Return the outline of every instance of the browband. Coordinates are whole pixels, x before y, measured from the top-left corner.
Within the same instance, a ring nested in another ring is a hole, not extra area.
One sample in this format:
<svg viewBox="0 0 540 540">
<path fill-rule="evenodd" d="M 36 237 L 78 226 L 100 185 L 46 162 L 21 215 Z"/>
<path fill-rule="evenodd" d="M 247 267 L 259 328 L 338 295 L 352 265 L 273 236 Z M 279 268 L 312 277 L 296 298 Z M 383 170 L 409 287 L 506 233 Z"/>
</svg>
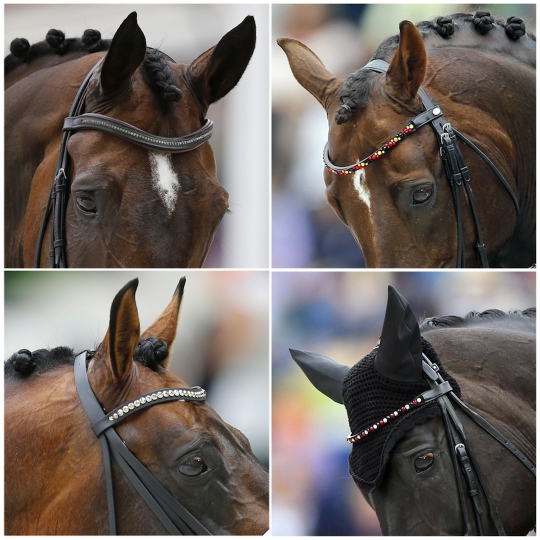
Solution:
<svg viewBox="0 0 540 540">
<path fill-rule="evenodd" d="M 122 121 L 99 114 L 87 113 L 74 117 L 70 116 L 65 119 L 63 127 L 63 132 L 87 130 L 97 130 L 106 132 L 120 137 L 131 142 L 151 150 L 172 153 L 178 153 L 190 151 L 200 146 L 206 142 L 211 138 L 213 130 L 213 122 L 207 119 L 202 127 L 198 130 L 188 135 L 179 137 L 167 138 L 151 134 Z"/>
</svg>

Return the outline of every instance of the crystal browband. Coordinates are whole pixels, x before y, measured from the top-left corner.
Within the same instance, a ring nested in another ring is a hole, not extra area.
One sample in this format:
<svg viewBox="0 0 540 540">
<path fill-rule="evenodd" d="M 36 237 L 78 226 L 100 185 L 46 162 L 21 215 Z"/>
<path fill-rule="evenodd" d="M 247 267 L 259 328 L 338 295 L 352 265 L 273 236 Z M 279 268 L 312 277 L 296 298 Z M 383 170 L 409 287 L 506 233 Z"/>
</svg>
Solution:
<svg viewBox="0 0 540 540">
<path fill-rule="evenodd" d="M 418 407 L 436 399 L 442 395 L 452 391 L 452 387 L 448 381 L 444 381 L 436 387 L 425 392 L 405 405 L 389 414 L 373 424 L 363 429 L 358 433 L 352 434 L 351 432 L 347 437 L 347 441 L 352 444 L 365 438 L 399 416 L 405 414 Z"/>
<path fill-rule="evenodd" d="M 191 388 L 174 388 L 162 389 L 142 395 L 119 406 L 96 422 L 92 426 L 93 431 L 98 435 L 121 421 L 131 414 L 137 411 L 153 405 L 157 402 L 180 401 L 206 401 L 206 391 L 200 387 L 196 386 Z"/>
</svg>

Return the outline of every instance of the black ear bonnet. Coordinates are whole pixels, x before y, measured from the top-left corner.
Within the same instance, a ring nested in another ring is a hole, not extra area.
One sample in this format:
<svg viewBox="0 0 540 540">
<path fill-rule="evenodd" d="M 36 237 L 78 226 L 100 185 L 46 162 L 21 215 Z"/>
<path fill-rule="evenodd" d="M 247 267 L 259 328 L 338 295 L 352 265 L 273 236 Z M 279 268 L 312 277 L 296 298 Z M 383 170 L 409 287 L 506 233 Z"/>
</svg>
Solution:
<svg viewBox="0 0 540 540">
<path fill-rule="evenodd" d="M 369 494 L 381 483 L 391 453 L 396 444 L 408 431 L 432 418 L 442 415 L 441 410 L 436 400 L 420 406 L 406 412 L 401 412 L 401 408 L 430 388 L 424 379 L 417 382 L 401 382 L 389 379 L 379 373 L 373 365 L 379 348 L 376 348 L 350 369 L 344 380 L 342 389 L 343 401 L 347 411 L 351 433 L 355 434 L 375 424 L 388 415 L 397 410 L 398 415 L 395 419 L 370 433 L 367 437 L 352 444 L 352 451 L 349 457 L 349 471 L 358 486 L 364 493 Z M 440 363 L 437 353 L 429 342 L 422 337 L 422 351 L 431 361 L 439 366 L 441 377 L 450 383 L 456 395 L 460 397 L 460 388 L 456 381 L 448 374 Z"/>
</svg>

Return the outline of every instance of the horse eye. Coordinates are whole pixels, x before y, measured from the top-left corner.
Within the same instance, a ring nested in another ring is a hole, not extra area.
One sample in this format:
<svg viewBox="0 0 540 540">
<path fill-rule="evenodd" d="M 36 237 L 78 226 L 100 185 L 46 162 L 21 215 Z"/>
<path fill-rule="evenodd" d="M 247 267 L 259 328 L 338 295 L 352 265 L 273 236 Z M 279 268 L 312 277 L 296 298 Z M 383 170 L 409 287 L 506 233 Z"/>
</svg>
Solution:
<svg viewBox="0 0 540 540">
<path fill-rule="evenodd" d="M 433 192 L 433 187 L 427 186 L 422 188 L 415 191 L 412 196 L 413 200 L 413 205 L 423 204 L 432 196 Z"/>
<path fill-rule="evenodd" d="M 190 457 L 184 462 L 180 465 L 179 469 L 182 474 L 186 476 L 193 477 L 198 476 L 209 469 L 202 458 L 198 456 L 194 457 Z"/>
<path fill-rule="evenodd" d="M 97 208 L 94 201 L 91 197 L 85 196 L 76 196 L 76 203 L 80 210 L 86 213 L 97 213 Z"/>
<path fill-rule="evenodd" d="M 431 452 L 420 456 L 416 458 L 414 462 L 415 468 L 417 472 L 422 472 L 428 469 L 433 465 L 434 461 L 434 454 Z"/>
</svg>

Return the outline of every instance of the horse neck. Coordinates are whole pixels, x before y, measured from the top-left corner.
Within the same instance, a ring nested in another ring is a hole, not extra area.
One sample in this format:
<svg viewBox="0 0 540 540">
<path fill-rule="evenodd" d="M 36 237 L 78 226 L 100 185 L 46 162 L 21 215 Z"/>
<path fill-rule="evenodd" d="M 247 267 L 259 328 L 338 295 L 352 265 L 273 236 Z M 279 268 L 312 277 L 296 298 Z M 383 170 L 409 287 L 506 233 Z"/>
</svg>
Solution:
<svg viewBox="0 0 540 540">
<path fill-rule="evenodd" d="M 5 490 L 10 495 L 6 499 L 6 516 L 11 516 L 6 525 L 6 534 L 106 534 L 106 504 L 101 485 L 101 451 L 99 443 L 91 431 L 75 391 L 71 367 L 65 367 L 38 374 L 27 381 L 6 384 L 5 396 Z"/>
<path fill-rule="evenodd" d="M 530 63 L 509 54 L 498 54 L 490 50 L 477 50 L 464 47 L 430 49 L 425 89 L 441 106 L 448 121 L 473 142 L 492 160 L 512 187 L 518 198 L 520 210 L 513 232 L 504 248 L 493 262 L 494 266 L 530 266 L 536 235 L 536 175 L 535 150 L 535 122 L 530 120 L 535 110 L 535 70 Z M 510 198 L 495 175 L 484 176 L 476 171 L 478 167 L 486 168 L 481 159 L 470 151 L 471 157 L 468 163 L 473 180 L 483 178 L 481 192 L 492 189 L 501 191 L 501 202 L 506 201 L 509 213 L 514 212 Z M 482 72 L 482 76 L 475 76 L 475 63 Z M 528 55 L 528 48 L 524 46 L 520 51 Z M 497 83 L 485 85 L 484 80 Z M 456 62 L 456 58 L 461 58 L 463 63 Z"/>
<path fill-rule="evenodd" d="M 502 321 L 489 325 L 464 328 L 449 328 L 430 331 L 423 334 L 436 349 L 444 366 L 460 384 L 463 401 L 493 422 L 504 433 L 525 449 L 534 453 L 536 436 L 535 411 L 536 390 L 535 359 L 535 333 L 530 327 L 533 321 Z"/>
</svg>

